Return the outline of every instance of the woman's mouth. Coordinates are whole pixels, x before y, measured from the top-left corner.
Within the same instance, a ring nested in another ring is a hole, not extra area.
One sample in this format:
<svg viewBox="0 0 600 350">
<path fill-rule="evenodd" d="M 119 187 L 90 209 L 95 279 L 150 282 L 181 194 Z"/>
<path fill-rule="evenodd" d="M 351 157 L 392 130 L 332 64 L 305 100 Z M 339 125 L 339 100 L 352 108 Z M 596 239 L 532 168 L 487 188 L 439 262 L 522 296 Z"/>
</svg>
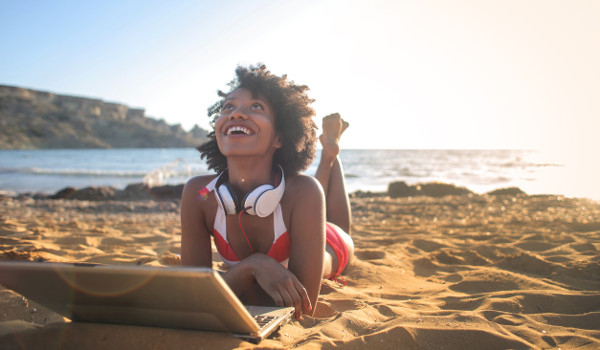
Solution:
<svg viewBox="0 0 600 350">
<path fill-rule="evenodd" d="M 235 135 L 251 135 L 254 133 L 249 128 L 239 125 L 235 125 L 226 129 L 225 134 L 226 136 Z"/>
</svg>

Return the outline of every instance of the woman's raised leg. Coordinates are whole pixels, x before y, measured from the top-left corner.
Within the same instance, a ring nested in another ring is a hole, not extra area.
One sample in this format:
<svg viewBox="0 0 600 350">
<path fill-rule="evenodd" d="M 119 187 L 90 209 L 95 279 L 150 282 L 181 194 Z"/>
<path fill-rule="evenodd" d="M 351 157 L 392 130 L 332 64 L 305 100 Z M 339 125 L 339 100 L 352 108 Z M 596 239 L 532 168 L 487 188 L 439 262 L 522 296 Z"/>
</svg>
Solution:
<svg viewBox="0 0 600 350">
<path fill-rule="evenodd" d="M 320 141 L 323 147 L 320 160 L 315 177 L 322 185 L 326 199 L 326 209 L 327 221 L 332 223 L 340 227 L 346 232 L 350 233 L 351 217 L 351 209 L 348 195 L 346 191 L 344 174 L 338 155 L 340 151 L 339 142 L 341 136 L 348 126 L 348 123 L 342 120 L 339 114 L 335 113 L 327 116 L 323 118 L 323 133 L 320 137 Z"/>
<path fill-rule="evenodd" d="M 354 253 L 354 243 L 349 235 L 351 223 L 351 209 L 348 195 L 346 191 L 344 174 L 341 162 L 338 156 L 340 151 L 339 141 L 342 134 L 348 126 L 348 123 L 342 120 L 339 114 L 335 113 L 327 116 L 323 120 L 323 134 L 319 137 L 323 147 L 320 160 L 315 177 L 321 184 L 325 193 L 326 201 L 326 213 L 327 221 L 339 227 L 337 231 L 343 240 L 348 252 L 348 263 L 352 260 Z M 338 268 L 339 261 L 335 250 L 327 243 L 323 272 L 324 276 L 329 276 L 334 275 Z"/>
</svg>

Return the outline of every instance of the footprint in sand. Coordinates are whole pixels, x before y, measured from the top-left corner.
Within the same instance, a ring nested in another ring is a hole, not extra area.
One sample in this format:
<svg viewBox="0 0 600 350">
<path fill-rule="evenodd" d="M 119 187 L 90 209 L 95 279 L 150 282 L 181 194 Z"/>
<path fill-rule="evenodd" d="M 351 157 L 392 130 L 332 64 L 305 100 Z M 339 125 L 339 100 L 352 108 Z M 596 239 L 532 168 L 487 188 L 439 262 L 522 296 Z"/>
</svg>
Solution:
<svg viewBox="0 0 600 350">
<path fill-rule="evenodd" d="M 517 255 L 508 256 L 496 263 L 495 265 L 507 270 L 520 272 L 533 274 L 541 276 L 550 276 L 555 269 L 558 268 L 556 264 L 543 260 L 535 256 L 526 253 L 522 253 Z"/>
<path fill-rule="evenodd" d="M 541 252 L 553 249 L 557 246 L 557 245 L 558 244 L 539 241 L 527 241 L 525 242 L 521 242 L 514 245 L 524 250 L 537 252 Z"/>
<path fill-rule="evenodd" d="M 447 247 L 447 245 L 441 244 L 437 242 L 431 240 L 427 240 L 415 239 L 417 240 L 413 240 L 412 245 L 424 251 L 428 252 L 437 251 L 443 248 Z"/>
<path fill-rule="evenodd" d="M 133 238 L 131 237 L 106 237 L 108 238 L 103 238 L 101 242 L 101 246 L 128 246 L 134 243 L 135 243 Z"/>
<path fill-rule="evenodd" d="M 396 309 L 391 307 L 391 306 L 383 304 L 375 304 L 371 306 L 380 314 L 386 317 L 399 317 L 397 316 L 401 314 L 400 308 Z"/>
<path fill-rule="evenodd" d="M 492 321 L 499 324 L 513 326 L 519 326 L 526 322 L 525 318 L 521 316 L 512 314 L 501 314 L 499 315 L 494 317 L 490 320 Z"/>
<path fill-rule="evenodd" d="M 487 293 L 501 291 L 518 290 L 521 286 L 518 281 L 511 280 L 506 278 L 499 278 L 495 276 L 488 279 L 475 278 L 471 277 L 449 287 L 451 290 L 470 294 Z M 495 278 L 495 280 L 491 280 L 491 278 Z"/>
<path fill-rule="evenodd" d="M 387 254 L 383 251 L 379 250 L 360 250 L 355 252 L 356 257 L 362 260 L 372 260 L 383 259 L 386 255 Z"/>
<path fill-rule="evenodd" d="M 594 244 L 587 242 L 585 243 L 571 243 L 570 246 L 573 249 L 581 253 L 586 254 L 596 254 L 598 250 L 597 249 Z"/>
<path fill-rule="evenodd" d="M 428 277 L 433 275 L 437 273 L 439 266 L 433 262 L 430 258 L 425 257 L 413 261 L 413 271 L 415 275 L 424 277 Z"/>
<path fill-rule="evenodd" d="M 461 282 L 463 280 L 463 276 L 457 273 L 455 273 L 453 274 L 447 275 L 444 279 L 446 282 L 455 283 Z"/>
</svg>

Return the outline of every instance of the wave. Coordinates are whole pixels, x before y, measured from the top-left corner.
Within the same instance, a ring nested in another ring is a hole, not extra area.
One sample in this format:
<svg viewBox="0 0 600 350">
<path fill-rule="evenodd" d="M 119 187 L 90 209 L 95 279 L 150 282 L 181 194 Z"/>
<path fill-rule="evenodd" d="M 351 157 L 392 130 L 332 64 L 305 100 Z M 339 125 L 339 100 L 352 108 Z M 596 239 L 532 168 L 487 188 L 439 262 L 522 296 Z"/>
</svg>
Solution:
<svg viewBox="0 0 600 350">
<path fill-rule="evenodd" d="M 531 167 L 535 168 L 540 167 L 561 167 L 565 166 L 563 164 L 553 163 L 543 163 L 523 162 L 506 162 L 502 163 L 494 164 L 502 168 L 524 168 Z"/>
</svg>

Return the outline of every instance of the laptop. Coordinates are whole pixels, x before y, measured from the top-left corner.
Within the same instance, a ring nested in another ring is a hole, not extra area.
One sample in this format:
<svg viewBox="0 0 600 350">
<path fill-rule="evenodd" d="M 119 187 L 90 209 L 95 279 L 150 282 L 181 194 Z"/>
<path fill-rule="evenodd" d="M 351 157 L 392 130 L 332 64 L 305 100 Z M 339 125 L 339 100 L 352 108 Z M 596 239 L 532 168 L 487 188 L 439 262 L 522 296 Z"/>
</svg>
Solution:
<svg viewBox="0 0 600 350">
<path fill-rule="evenodd" d="M 217 272 L 209 268 L 178 267 L 174 268 L 121 266 L 107 265 L 2 261 L 0 265 L 0 284 L 76 322 L 110 323 L 208 331 L 224 331 L 253 342 L 258 343 L 291 319 L 294 309 L 290 307 L 285 308 L 258 306 L 244 306 Z"/>
</svg>

